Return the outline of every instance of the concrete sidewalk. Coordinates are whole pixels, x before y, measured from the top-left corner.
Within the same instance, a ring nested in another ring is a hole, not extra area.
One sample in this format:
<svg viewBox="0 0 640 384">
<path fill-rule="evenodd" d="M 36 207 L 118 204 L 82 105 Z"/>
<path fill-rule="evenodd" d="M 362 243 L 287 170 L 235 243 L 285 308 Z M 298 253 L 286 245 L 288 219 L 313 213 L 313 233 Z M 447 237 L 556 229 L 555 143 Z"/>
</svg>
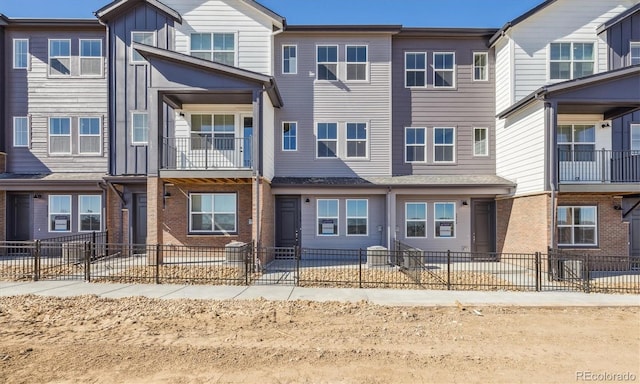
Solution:
<svg viewBox="0 0 640 384">
<path fill-rule="evenodd" d="M 299 300 L 351 302 L 366 301 L 375 304 L 393 306 L 455 306 L 457 302 L 471 306 L 499 305 L 506 306 L 640 306 L 640 295 L 606 294 L 589 294 L 577 292 L 513 292 L 501 291 L 491 292 L 469 291 L 411 290 L 385 289 L 310 288 L 268 285 L 246 286 L 214 286 L 88 283 L 81 281 L 39 281 L 37 282 L 0 282 L 0 297 L 31 294 L 47 296 L 66 297 L 85 295 L 94 295 L 107 298 L 117 298 L 137 296 L 162 299 L 183 299 L 246 300 L 263 298 L 269 300 Z"/>
</svg>

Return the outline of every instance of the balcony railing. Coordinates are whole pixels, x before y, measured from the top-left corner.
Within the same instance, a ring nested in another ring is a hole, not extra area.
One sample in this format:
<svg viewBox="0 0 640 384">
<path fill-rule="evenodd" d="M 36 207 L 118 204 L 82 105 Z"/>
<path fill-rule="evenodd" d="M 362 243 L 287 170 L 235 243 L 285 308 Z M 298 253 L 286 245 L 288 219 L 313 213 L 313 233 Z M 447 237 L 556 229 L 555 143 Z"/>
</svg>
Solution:
<svg viewBox="0 0 640 384">
<path fill-rule="evenodd" d="M 558 149 L 558 175 L 560 183 L 636 183 L 640 182 L 640 151 L 593 150 L 576 150 Z"/>
<path fill-rule="evenodd" d="M 163 138 L 163 154 L 162 169 L 171 170 L 195 170 L 252 169 L 252 138 L 220 137 L 209 134 L 198 134 L 191 137 Z"/>
</svg>

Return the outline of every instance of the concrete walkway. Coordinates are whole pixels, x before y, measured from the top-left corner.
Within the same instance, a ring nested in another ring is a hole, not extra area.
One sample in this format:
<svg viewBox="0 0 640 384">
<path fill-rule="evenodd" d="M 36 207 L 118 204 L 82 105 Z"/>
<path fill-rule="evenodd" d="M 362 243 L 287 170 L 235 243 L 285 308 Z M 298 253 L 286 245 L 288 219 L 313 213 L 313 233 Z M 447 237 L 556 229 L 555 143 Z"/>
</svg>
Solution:
<svg viewBox="0 0 640 384">
<path fill-rule="evenodd" d="M 464 305 L 473 306 L 495 305 L 510 306 L 640 306 L 640 295 L 606 294 L 589 294 L 577 292 L 510 292 L 502 291 L 492 292 L 470 291 L 408 290 L 386 289 L 309 288 L 286 286 L 214 286 L 180 285 L 124 284 L 90 283 L 79 281 L 39 281 L 37 282 L 0 282 L 0 301 L 3 296 L 25 295 L 29 294 L 60 297 L 68 297 L 86 295 L 94 295 L 107 298 L 117 298 L 137 296 L 162 299 L 181 299 L 246 300 L 263 298 L 269 300 L 299 300 L 351 302 L 366 301 L 375 304 L 393 306 L 455 306 L 458 302 Z"/>
</svg>

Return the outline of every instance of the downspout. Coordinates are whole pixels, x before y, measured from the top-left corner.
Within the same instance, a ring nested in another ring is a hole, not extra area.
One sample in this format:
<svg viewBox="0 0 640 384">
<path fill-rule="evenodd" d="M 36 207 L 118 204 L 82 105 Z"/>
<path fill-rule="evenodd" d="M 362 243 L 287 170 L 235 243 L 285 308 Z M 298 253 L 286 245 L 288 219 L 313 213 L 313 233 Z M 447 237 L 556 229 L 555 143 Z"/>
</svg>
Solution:
<svg viewBox="0 0 640 384">
<path fill-rule="evenodd" d="M 550 196 L 551 200 L 550 207 L 550 247 L 555 248 L 556 208 L 557 182 L 557 137 L 556 133 L 557 107 L 557 103 L 547 101 L 544 103 L 545 113 L 545 123 L 544 121 L 545 134 L 549 135 L 546 141 L 548 148 L 547 147 L 548 168 L 547 166 L 548 177 L 544 179 L 549 181 L 547 186 L 550 191 Z M 538 94 L 535 98 L 542 99 Z"/>
</svg>

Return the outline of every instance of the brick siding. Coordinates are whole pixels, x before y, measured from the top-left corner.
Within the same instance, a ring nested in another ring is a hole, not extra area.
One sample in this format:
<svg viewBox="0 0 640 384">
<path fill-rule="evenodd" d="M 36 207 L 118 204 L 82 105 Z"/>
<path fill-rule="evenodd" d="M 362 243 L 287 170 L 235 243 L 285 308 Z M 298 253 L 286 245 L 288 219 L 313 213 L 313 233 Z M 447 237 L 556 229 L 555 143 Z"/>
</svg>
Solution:
<svg viewBox="0 0 640 384">
<path fill-rule="evenodd" d="M 526 253 L 545 252 L 549 246 L 550 208 L 550 197 L 547 193 L 538 195 L 524 196 L 497 200 L 497 251 L 504 253 Z"/>
</svg>

